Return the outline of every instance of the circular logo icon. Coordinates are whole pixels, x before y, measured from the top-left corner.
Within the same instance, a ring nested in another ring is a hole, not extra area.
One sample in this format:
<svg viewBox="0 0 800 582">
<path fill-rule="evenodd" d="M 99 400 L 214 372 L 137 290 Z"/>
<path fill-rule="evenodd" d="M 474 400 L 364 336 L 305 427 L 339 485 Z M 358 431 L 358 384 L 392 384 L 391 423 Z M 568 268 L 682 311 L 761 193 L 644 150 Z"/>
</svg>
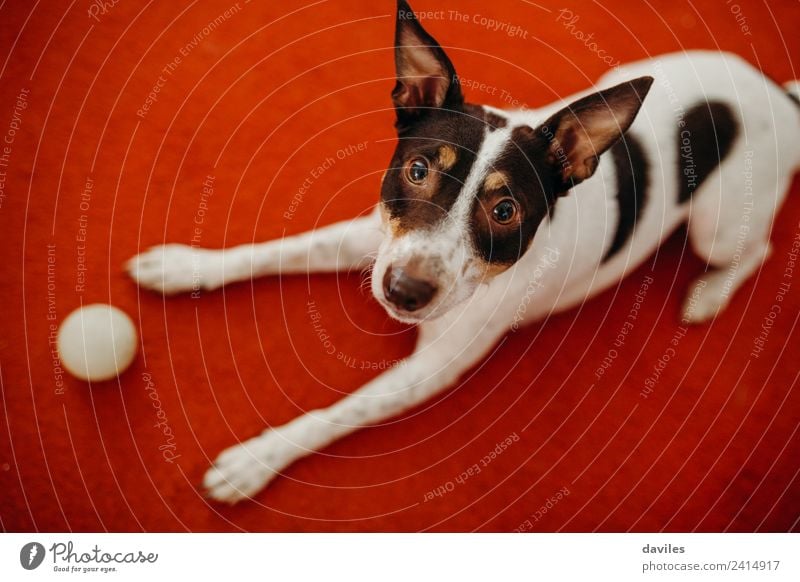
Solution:
<svg viewBox="0 0 800 582">
<path fill-rule="evenodd" d="M 32 570 L 41 565 L 45 557 L 45 549 L 42 544 L 35 542 L 30 542 L 23 546 L 20 552 L 20 562 L 23 568 L 27 570 Z"/>
</svg>

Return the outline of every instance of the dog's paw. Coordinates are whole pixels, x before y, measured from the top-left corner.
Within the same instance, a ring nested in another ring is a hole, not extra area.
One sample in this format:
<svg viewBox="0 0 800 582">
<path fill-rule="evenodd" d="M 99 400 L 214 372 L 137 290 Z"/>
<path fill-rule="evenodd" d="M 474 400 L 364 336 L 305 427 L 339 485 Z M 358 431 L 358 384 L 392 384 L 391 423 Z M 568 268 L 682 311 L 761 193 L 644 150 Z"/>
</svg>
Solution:
<svg viewBox="0 0 800 582">
<path fill-rule="evenodd" d="M 172 294 L 203 289 L 213 289 L 222 285 L 222 252 L 196 248 L 179 244 L 168 244 L 154 247 L 134 257 L 127 262 L 126 268 L 131 277 L 142 287 L 166 294 Z"/>
<path fill-rule="evenodd" d="M 297 448 L 274 431 L 270 431 L 251 439 L 243 444 L 228 448 L 219 455 L 214 464 L 205 474 L 203 482 L 207 497 L 215 500 L 232 504 L 251 497 L 266 486 L 269 482 L 277 476 L 297 458 Z"/>
<path fill-rule="evenodd" d="M 692 285 L 683 305 L 683 320 L 690 324 L 700 324 L 711 320 L 728 304 L 729 296 L 725 288 L 725 275 L 723 271 L 710 273 L 697 279 Z"/>
</svg>

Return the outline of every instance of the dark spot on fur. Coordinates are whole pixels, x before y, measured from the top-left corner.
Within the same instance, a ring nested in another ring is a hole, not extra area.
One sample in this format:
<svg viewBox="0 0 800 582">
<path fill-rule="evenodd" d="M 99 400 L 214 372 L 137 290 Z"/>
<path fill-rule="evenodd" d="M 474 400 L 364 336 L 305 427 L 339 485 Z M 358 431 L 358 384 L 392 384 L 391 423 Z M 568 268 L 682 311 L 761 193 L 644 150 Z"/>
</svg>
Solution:
<svg viewBox="0 0 800 582">
<path fill-rule="evenodd" d="M 622 249 L 632 236 L 636 224 L 643 211 L 647 201 L 647 190 L 649 183 L 649 168 L 640 142 L 631 134 L 627 134 L 623 139 L 618 142 L 610 150 L 616 170 L 617 188 L 617 199 L 619 210 L 619 218 L 615 235 L 610 246 L 603 259 L 605 263 Z"/>
<path fill-rule="evenodd" d="M 481 107 L 465 104 L 457 109 L 433 109 L 409 127 L 399 136 L 398 143 L 381 188 L 381 200 L 398 230 L 403 231 L 432 228 L 440 222 L 455 203 L 482 143 L 485 129 Z M 404 170 L 406 163 L 415 156 L 424 156 L 430 163 L 430 173 L 424 186 L 414 186 L 405 179 Z M 445 170 L 436 163 L 440 155 L 439 150 L 443 146 L 448 146 L 456 150 L 455 163 Z"/>
<path fill-rule="evenodd" d="M 480 257 L 489 264 L 509 266 L 518 260 L 527 250 L 538 227 L 551 210 L 558 193 L 554 187 L 556 173 L 548 156 L 548 141 L 544 134 L 529 127 L 518 127 L 513 130 L 508 144 L 498 157 L 490 171 L 501 173 L 508 178 L 506 188 L 488 190 L 484 188 L 479 192 L 473 205 L 471 225 L 474 245 Z M 521 221 L 504 226 L 492 221 L 492 211 L 495 205 L 505 197 L 512 197 L 517 203 L 521 211 Z"/>
<path fill-rule="evenodd" d="M 489 111 L 485 111 L 485 117 L 484 115 L 485 122 L 489 129 L 489 131 L 493 131 L 500 128 L 505 128 L 507 125 L 507 119 L 504 117 L 495 113 Z"/>
<path fill-rule="evenodd" d="M 704 181 L 719 165 L 727 156 L 739 131 L 739 125 L 731 109 L 724 103 L 712 101 L 699 104 L 688 110 L 684 118 L 684 124 L 678 133 L 678 172 L 679 190 L 678 199 L 679 203 L 687 202 Z"/>
</svg>

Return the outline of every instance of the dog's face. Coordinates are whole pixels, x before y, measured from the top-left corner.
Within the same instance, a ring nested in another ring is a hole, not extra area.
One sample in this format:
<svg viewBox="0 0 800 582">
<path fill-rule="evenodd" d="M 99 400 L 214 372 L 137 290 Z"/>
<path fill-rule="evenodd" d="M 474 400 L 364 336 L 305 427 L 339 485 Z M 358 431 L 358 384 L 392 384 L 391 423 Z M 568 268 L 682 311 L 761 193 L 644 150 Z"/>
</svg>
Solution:
<svg viewBox="0 0 800 582">
<path fill-rule="evenodd" d="M 394 318 L 413 323 L 441 315 L 471 296 L 478 286 L 511 267 L 528 249 L 537 230 L 552 209 L 556 199 L 595 171 L 599 155 L 616 142 L 633 120 L 653 79 L 638 79 L 579 100 L 534 127 L 526 125 L 512 126 L 503 115 L 464 101 L 454 68 L 441 46 L 421 27 L 406 1 L 399 0 L 395 56 L 398 80 L 392 95 L 397 115 L 398 144 L 381 186 L 381 211 L 387 233 L 373 268 L 372 291 Z"/>
</svg>

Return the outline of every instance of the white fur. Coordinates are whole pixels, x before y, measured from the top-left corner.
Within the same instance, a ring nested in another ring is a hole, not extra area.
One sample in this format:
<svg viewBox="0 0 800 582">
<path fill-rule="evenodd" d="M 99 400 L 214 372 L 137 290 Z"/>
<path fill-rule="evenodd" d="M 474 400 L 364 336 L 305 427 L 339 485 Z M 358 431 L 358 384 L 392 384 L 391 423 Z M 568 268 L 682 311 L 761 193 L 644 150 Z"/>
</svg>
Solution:
<svg viewBox="0 0 800 582">
<path fill-rule="evenodd" d="M 604 77 L 592 91 L 643 75 L 655 76 L 654 84 L 629 132 L 637 136 L 651 162 L 648 201 L 630 244 L 604 265 L 601 261 L 618 224 L 614 164 L 604 155 L 595 175 L 558 201 L 554 220 L 542 223 L 528 252 L 513 267 L 481 287 L 476 284 L 477 275 L 469 272 L 470 250 L 464 228 L 471 190 L 480 182 L 515 124 L 535 126 L 550 114 L 580 96 L 574 96 L 541 110 L 506 112 L 510 127 L 487 134 L 481 153 L 449 218 L 435 238 L 410 235 L 396 240 L 379 236 L 377 215 L 283 240 L 219 251 L 201 251 L 175 245 L 154 248 L 130 261 L 131 274 L 141 285 L 167 293 L 192 289 L 198 281 L 204 289 L 257 275 L 284 272 L 328 271 L 365 265 L 377 250 L 372 289 L 381 301 L 380 280 L 389 263 L 411 253 L 439 253 L 448 270 L 447 296 L 425 313 L 415 351 L 404 362 L 328 408 L 312 411 L 223 452 L 203 480 L 211 498 L 230 503 L 251 496 L 296 460 L 357 429 L 384 420 L 420 403 L 452 384 L 521 319 L 523 323 L 572 306 L 604 290 L 641 264 L 678 225 L 686 221 L 693 249 L 716 270 L 698 280 L 690 291 L 696 298 L 684 316 L 689 321 L 701 321 L 714 316 L 735 291 L 769 254 L 768 238 L 773 216 L 783 199 L 800 158 L 800 110 L 783 92 L 738 56 L 707 52 L 690 52 L 627 65 Z M 677 205 L 677 174 L 678 104 L 686 110 L 704 99 L 726 101 L 737 114 L 742 130 L 727 158 L 694 193 L 691 204 Z M 747 201 L 744 165 L 750 164 L 755 189 L 744 243 L 739 235 Z M 468 276 L 458 277 L 466 265 Z"/>
</svg>

